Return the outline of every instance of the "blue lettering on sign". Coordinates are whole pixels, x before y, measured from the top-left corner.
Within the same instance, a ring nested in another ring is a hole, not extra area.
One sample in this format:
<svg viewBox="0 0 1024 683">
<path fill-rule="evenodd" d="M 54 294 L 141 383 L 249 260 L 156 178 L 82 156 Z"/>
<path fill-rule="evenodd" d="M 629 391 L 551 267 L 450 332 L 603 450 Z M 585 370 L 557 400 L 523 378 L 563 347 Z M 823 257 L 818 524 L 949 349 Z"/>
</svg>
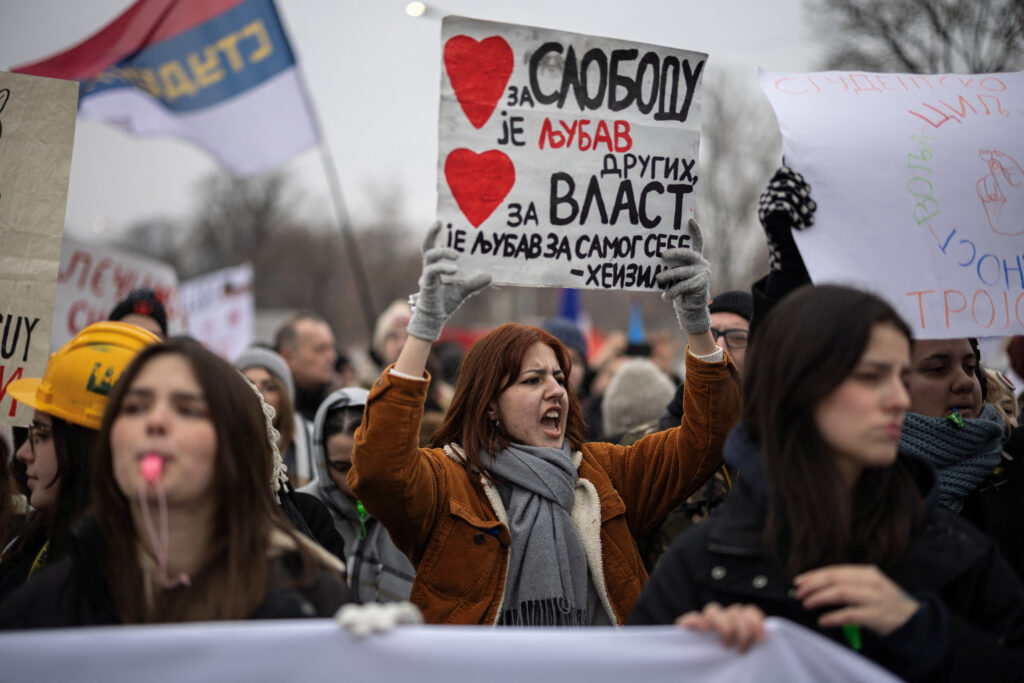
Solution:
<svg viewBox="0 0 1024 683">
<path fill-rule="evenodd" d="M 171 111 L 190 111 L 217 104 L 261 84 L 292 66 L 294 58 L 271 0 L 249 0 L 186 32 L 144 49 L 109 67 L 95 77 L 81 82 L 81 98 L 116 88 L 134 87 L 146 91 Z"/>
</svg>

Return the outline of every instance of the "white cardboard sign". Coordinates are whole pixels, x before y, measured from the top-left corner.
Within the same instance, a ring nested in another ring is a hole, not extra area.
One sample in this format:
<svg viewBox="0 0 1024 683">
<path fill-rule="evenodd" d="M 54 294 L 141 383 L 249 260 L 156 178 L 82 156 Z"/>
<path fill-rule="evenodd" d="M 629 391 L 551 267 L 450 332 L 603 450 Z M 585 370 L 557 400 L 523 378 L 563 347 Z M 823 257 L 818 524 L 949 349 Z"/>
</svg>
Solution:
<svg viewBox="0 0 1024 683">
<path fill-rule="evenodd" d="M 438 216 L 445 227 L 438 240 L 458 250 L 461 270 L 468 275 L 487 271 L 497 284 L 647 291 L 658 288 L 653 276 L 663 267 L 659 256 L 664 249 L 688 245 L 687 220 L 692 217 L 698 180 L 701 84 L 706 54 L 539 28 L 447 17 L 442 23 L 443 44 L 438 172 Z"/>
<path fill-rule="evenodd" d="M 187 320 L 188 334 L 202 342 L 205 346 L 227 360 L 233 361 L 253 342 L 254 332 L 253 266 L 247 263 L 242 265 L 223 269 L 180 283 L 177 292 L 177 300 Z"/>
<path fill-rule="evenodd" d="M 176 298 L 177 276 L 173 267 L 164 262 L 105 245 L 84 243 L 65 237 L 62 244 L 50 348 L 56 350 L 91 323 L 107 320 L 113 307 L 126 297 L 132 289 L 141 287 L 152 289 L 165 308 L 168 320 L 168 332 L 173 334 L 182 327 Z"/>
<path fill-rule="evenodd" d="M 72 152 L 78 94 L 76 84 L 68 81 L 0 72 L 0 334 L 0 422 L 25 426 L 31 421 L 34 410 L 7 395 L 7 386 L 15 379 L 42 376 L 49 354 L 49 341 Z"/>
<path fill-rule="evenodd" d="M 853 284 L 879 293 L 895 306 L 920 339 L 1024 334 L 1024 73 L 965 75 L 921 75 L 830 72 L 803 74 L 761 72 L 760 81 L 779 119 L 786 163 L 806 176 L 818 205 L 815 226 L 795 236 L 813 281 Z"/>
</svg>

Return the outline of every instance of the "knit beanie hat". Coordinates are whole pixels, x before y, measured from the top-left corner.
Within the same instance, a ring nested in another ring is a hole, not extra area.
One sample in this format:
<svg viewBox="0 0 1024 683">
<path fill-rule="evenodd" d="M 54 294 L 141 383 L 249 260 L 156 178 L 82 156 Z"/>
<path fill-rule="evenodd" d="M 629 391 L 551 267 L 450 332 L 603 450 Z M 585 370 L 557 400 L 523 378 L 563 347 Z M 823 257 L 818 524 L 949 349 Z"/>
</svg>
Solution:
<svg viewBox="0 0 1024 683">
<path fill-rule="evenodd" d="M 568 318 L 562 317 L 552 317 L 545 320 L 542 324 L 542 328 L 557 339 L 567 347 L 578 351 L 585 360 L 587 357 L 587 348 L 586 341 L 580 329 L 574 321 Z"/>
<path fill-rule="evenodd" d="M 250 368 L 259 367 L 264 369 L 281 380 L 284 384 L 291 398 L 294 399 L 294 385 L 292 375 L 286 361 L 282 356 L 270 349 L 257 346 L 253 346 L 244 351 L 234 362 L 235 368 L 242 372 Z"/>
<path fill-rule="evenodd" d="M 632 358 L 624 363 L 612 379 L 604 394 L 601 406 L 604 431 L 607 436 L 616 436 L 621 435 L 639 426 L 658 420 L 665 410 L 665 406 L 673 397 L 675 388 L 671 380 L 649 359 L 641 358 Z"/>
<path fill-rule="evenodd" d="M 713 314 L 717 312 L 730 312 L 745 318 L 748 322 L 751 320 L 753 311 L 753 300 L 750 291 L 731 290 L 719 294 L 713 297 L 712 303 L 708 307 L 709 313 Z"/>
<path fill-rule="evenodd" d="M 149 317 L 156 321 L 161 330 L 163 336 L 167 337 L 167 318 L 165 309 L 153 290 L 148 288 L 137 288 L 130 291 L 127 297 L 116 305 L 109 315 L 109 321 L 119 321 L 130 314 L 135 314 Z"/>
</svg>

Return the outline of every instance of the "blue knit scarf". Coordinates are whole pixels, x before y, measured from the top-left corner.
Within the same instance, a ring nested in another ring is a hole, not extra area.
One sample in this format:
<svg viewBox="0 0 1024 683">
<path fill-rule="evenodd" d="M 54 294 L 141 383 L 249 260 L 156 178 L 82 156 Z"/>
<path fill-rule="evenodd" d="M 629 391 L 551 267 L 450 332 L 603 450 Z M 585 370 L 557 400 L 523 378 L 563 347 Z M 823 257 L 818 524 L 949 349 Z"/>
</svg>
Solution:
<svg viewBox="0 0 1024 683">
<path fill-rule="evenodd" d="M 907 412 L 899 445 L 900 451 L 924 459 L 933 465 L 937 473 L 939 503 L 959 514 L 966 496 L 976 490 L 1001 462 L 1001 441 L 1005 425 L 993 404 L 985 403 L 980 418 L 963 419 L 963 427 L 958 427 L 947 418 L 929 417 Z"/>
</svg>

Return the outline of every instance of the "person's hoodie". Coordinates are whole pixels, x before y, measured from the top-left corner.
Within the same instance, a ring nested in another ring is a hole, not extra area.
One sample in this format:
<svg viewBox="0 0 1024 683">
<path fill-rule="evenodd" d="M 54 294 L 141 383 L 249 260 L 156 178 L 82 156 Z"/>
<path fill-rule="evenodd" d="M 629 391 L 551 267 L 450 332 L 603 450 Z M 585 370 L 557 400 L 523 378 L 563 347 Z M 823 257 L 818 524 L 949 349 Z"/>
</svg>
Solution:
<svg viewBox="0 0 1024 683">
<path fill-rule="evenodd" d="M 405 555 L 394 546 L 385 528 L 375 519 L 369 516 L 355 500 L 348 497 L 339 489 L 330 475 L 327 464 L 324 426 L 329 412 L 352 406 L 365 406 L 368 391 L 358 388 L 342 388 L 328 395 L 320 405 L 314 417 L 312 455 L 315 466 L 315 479 L 299 491 L 316 496 L 328 507 L 335 525 L 345 542 L 346 561 L 350 590 L 354 599 L 360 603 L 408 600 L 411 589 L 415 570 Z"/>
</svg>

